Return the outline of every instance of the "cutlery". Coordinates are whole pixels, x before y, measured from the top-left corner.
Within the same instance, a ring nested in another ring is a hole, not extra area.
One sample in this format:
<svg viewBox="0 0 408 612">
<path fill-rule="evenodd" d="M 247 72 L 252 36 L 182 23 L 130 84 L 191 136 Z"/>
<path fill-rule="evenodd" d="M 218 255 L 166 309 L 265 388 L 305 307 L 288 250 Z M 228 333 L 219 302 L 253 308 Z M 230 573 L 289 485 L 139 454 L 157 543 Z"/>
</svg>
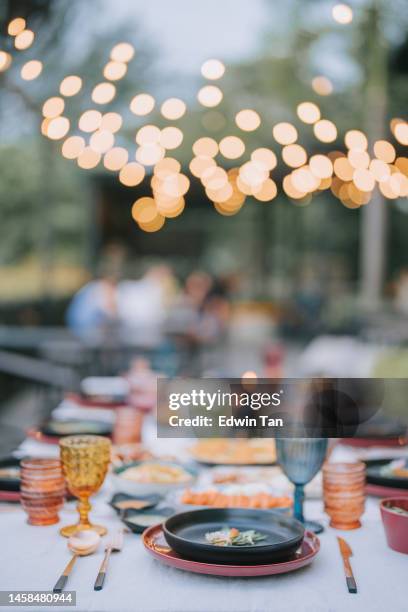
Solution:
<svg viewBox="0 0 408 612">
<path fill-rule="evenodd" d="M 65 568 L 62 574 L 53 588 L 53 593 L 61 593 L 66 585 L 69 576 L 74 566 L 76 561 L 79 556 L 86 556 L 95 552 L 99 545 L 101 537 L 95 532 L 90 530 L 88 531 L 81 531 L 70 537 L 68 541 L 68 548 L 73 552 L 73 556 Z"/>
<path fill-rule="evenodd" d="M 97 591 L 102 590 L 105 578 L 109 560 L 110 556 L 112 552 L 120 552 L 122 548 L 123 544 L 123 530 L 121 529 L 112 536 L 108 538 L 105 549 L 105 556 L 99 570 L 99 572 L 95 581 L 94 588 Z"/>
<path fill-rule="evenodd" d="M 349 558 L 353 555 L 352 550 L 347 542 L 341 537 L 337 537 L 339 545 L 340 551 L 343 561 L 345 574 L 346 576 L 346 581 L 349 593 L 357 593 L 357 587 L 355 579 L 353 573 Z"/>
</svg>

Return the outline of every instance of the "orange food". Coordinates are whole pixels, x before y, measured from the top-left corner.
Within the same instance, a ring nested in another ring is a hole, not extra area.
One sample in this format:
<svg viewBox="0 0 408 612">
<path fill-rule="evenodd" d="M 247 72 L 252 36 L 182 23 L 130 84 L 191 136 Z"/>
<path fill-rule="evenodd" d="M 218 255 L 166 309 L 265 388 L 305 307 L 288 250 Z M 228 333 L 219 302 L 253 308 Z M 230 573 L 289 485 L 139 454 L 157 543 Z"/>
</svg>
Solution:
<svg viewBox="0 0 408 612">
<path fill-rule="evenodd" d="M 205 491 L 195 492 L 190 489 L 186 489 L 183 494 L 181 500 L 184 504 L 208 506 L 223 508 L 256 508 L 271 509 L 275 508 L 288 507 L 292 505 L 292 499 L 286 496 L 277 497 L 264 492 L 249 496 L 240 494 L 238 495 L 231 495 L 222 493 L 214 489 L 209 489 Z"/>
</svg>

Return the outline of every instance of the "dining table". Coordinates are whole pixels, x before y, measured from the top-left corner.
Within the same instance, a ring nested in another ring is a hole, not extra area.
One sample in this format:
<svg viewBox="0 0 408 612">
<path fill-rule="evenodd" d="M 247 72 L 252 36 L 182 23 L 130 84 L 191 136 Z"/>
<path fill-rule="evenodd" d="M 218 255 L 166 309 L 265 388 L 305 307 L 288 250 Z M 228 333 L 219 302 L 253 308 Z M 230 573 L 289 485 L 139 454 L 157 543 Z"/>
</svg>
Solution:
<svg viewBox="0 0 408 612">
<path fill-rule="evenodd" d="M 120 612 L 323 612 L 345 611 L 384 612 L 406 612 L 408 603 L 408 556 L 389 549 L 387 545 L 381 520 L 378 498 L 368 496 L 360 529 L 341 531 L 331 528 L 321 498 L 306 498 L 305 511 L 307 518 L 320 521 L 326 529 L 319 536 L 321 549 L 310 565 L 289 573 L 271 576 L 243 578 L 194 574 L 164 565 L 146 552 L 140 535 L 125 531 L 122 551 L 112 555 L 103 590 L 95 591 L 93 587 L 104 553 L 102 545 L 95 554 L 78 559 L 65 589 L 76 592 L 76 607 L 59 605 L 36 609 Z M 66 539 L 59 535 L 60 526 L 71 523 L 76 519 L 75 501 L 68 501 L 60 513 L 60 524 L 40 527 L 29 525 L 25 514 L 19 504 L 0 504 L 0 591 L 50 591 L 70 558 Z M 171 455 L 183 460 L 188 456 L 187 449 L 193 441 L 185 439 L 157 439 L 154 417 L 146 417 L 144 427 L 144 445 L 157 455 Z M 112 483 L 108 477 L 99 493 L 92 498 L 92 519 L 114 531 L 123 525 L 108 502 L 112 494 Z M 342 536 L 353 550 L 351 562 L 358 588 L 356 595 L 348 593 L 337 537 Z M 27 438 L 16 451 L 16 455 L 57 456 L 59 447 Z M 331 456 L 333 461 L 354 460 L 362 451 L 336 444 Z M 72 415 L 76 410 L 65 403 L 54 412 L 56 416 Z M 379 453 L 383 456 L 385 449 L 372 449 L 371 456 Z M 4 609 L 16 610 L 24 607 L 15 604 Z M 101 411 L 101 418 L 109 419 L 107 412 Z M 397 449 L 399 455 L 407 449 Z M 394 449 L 386 449 L 392 456 Z M 203 474 L 211 468 L 202 468 Z"/>
</svg>

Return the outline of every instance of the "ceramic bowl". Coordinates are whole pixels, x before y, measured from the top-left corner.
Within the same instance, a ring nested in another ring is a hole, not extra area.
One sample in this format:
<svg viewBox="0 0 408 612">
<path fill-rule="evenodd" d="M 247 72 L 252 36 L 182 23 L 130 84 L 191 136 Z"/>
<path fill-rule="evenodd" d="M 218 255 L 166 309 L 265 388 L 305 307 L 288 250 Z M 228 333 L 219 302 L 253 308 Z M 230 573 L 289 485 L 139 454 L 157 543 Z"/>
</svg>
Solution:
<svg viewBox="0 0 408 612">
<path fill-rule="evenodd" d="M 400 508 L 408 512 L 408 498 L 395 497 L 383 499 L 380 503 L 380 509 L 388 546 L 394 550 L 401 553 L 408 554 L 408 514 L 401 514 L 392 508 Z"/>
</svg>

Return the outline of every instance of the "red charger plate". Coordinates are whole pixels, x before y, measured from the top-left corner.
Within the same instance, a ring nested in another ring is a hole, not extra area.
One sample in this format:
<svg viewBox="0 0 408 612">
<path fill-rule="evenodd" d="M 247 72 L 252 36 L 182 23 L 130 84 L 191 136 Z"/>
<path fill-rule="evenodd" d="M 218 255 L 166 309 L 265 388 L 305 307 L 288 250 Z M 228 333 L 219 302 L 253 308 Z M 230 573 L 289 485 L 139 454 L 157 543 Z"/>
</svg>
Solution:
<svg viewBox="0 0 408 612">
<path fill-rule="evenodd" d="M 408 445 L 408 438 L 404 436 L 399 437 L 381 438 L 342 438 L 340 442 L 343 445 L 359 448 L 384 447 L 402 447 Z"/>
<path fill-rule="evenodd" d="M 20 492 L 18 491 L 0 491 L 0 502 L 19 502 L 20 500 Z"/>
<path fill-rule="evenodd" d="M 320 542 L 318 537 L 311 532 L 306 531 L 302 545 L 296 553 L 294 558 L 288 561 L 268 564 L 244 566 L 240 565 L 212 564 L 184 559 L 170 548 L 165 540 L 161 524 L 148 528 L 143 532 L 142 539 L 144 545 L 149 554 L 165 564 L 176 568 L 195 573 L 223 576 L 246 577 L 250 577 L 279 574 L 290 572 L 310 564 L 318 553 L 320 548 Z"/>
<path fill-rule="evenodd" d="M 367 495 L 371 495 L 377 497 L 408 497 L 408 489 L 395 488 L 372 484 L 366 484 L 366 491 Z"/>
</svg>

